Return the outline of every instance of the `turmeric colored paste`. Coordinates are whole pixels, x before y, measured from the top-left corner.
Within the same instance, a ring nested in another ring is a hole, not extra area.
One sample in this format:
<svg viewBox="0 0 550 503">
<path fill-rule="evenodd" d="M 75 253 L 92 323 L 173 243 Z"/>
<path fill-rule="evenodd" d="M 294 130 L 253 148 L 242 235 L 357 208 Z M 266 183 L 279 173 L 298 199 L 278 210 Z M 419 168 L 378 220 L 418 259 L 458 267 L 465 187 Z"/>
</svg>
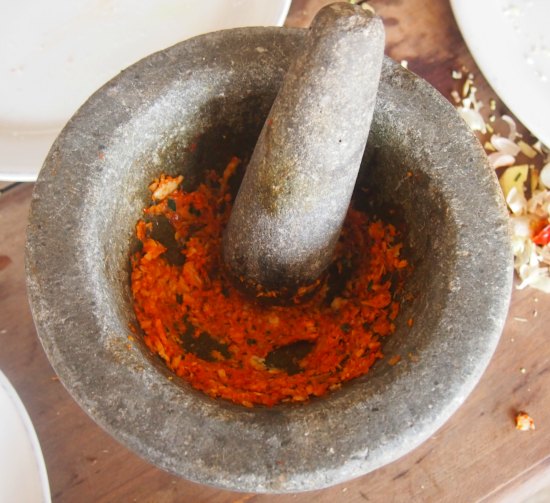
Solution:
<svg viewBox="0 0 550 503">
<path fill-rule="evenodd" d="M 364 213 L 350 208 L 337 246 L 333 265 L 312 297 L 299 304 L 283 306 L 268 306 L 245 296 L 230 282 L 222 264 L 221 249 L 222 232 L 231 211 L 230 179 L 240 162 L 234 157 L 221 177 L 212 170 L 196 190 L 188 192 L 181 188 L 182 177 L 174 178 L 163 176 L 152 184 L 153 203 L 144 210 L 145 219 L 137 223 L 137 236 L 143 247 L 132 256 L 131 284 L 136 314 L 149 350 L 161 357 L 172 371 L 198 389 L 213 397 L 220 397 L 248 407 L 259 404 L 271 406 L 280 402 L 300 402 L 338 388 L 344 382 L 365 374 L 378 359 L 382 358 L 381 339 L 395 331 L 394 321 L 399 311 L 399 298 L 408 265 L 400 256 L 402 247 L 395 226 L 372 220 Z M 152 236 L 154 218 L 166 218 L 171 225 L 182 256 L 181 263 L 171 263 L 165 256 L 168 248 Z M 295 369 L 283 368 L 272 355 L 291 347 L 302 348 L 302 354 L 294 358 Z"/>
</svg>

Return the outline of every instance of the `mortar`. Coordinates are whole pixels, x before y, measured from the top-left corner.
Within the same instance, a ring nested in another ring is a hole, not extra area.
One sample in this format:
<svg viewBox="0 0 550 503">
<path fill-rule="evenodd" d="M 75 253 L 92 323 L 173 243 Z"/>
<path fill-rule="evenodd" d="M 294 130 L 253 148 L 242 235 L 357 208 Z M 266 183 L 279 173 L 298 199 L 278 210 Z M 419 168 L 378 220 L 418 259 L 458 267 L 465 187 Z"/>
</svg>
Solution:
<svg viewBox="0 0 550 503">
<path fill-rule="evenodd" d="M 276 28 L 247 28 L 214 33 L 192 39 L 153 55 L 127 69 L 93 95 L 72 118 L 53 145 L 34 189 L 28 232 L 27 253 L 28 290 L 38 334 L 53 366 L 72 396 L 95 421 L 126 446 L 157 466 L 190 480 L 234 490 L 257 492 L 286 492 L 318 489 L 359 476 L 401 457 L 433 434 L 456 410 L 472 390 L 490 360 L 504 324 L 511 290 L 512 264 L 507 229 L 507 216 L 498 184 L 479 143 L 448 102 L 427 83 L 386 57 L 376 107 L 359 179 L 383 202 L 400 204 L 409 230 L 406 245 L 414 271 L 405 288 L 415 296 L 397 318 L 397 331 L 384 345 L 385 358 L 368 373 L 326 397 L 303 404 L 249 409 L 207 397 L 174 376 L 145 347 L 138 336 L 129 344 L 130 324 L 136 325 L 129 288 L 129 256 L 135 224 L 148 200 L 147 184 L 161 173 L 184 174 L 187 188 L 196 185 L 204 169 L 223 168 L 233 154 L 248 160 L 286 69 L 304 37 L 304 30 Z M 403 356 L 400 363 L 392 367 L 386 362 L 394 353 Z M 410 329 L 405 321 L 412 317 L 416 321 Z"/>
</svg>

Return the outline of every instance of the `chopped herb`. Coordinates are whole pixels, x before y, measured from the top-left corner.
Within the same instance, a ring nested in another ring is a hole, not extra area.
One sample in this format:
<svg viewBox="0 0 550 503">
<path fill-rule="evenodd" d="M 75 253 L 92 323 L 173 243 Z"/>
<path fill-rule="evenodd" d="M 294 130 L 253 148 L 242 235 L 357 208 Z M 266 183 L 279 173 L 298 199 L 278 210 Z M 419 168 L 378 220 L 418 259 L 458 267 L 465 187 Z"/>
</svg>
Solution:
<svg viewBox="0 0 550 503">
<path fill-rule="evenodd" d="M 167 200 L 167 204 L 169 209 L 175 212 L 176 210 L 176 202 L 174 199 L 168 198 Z"/>
</svg>

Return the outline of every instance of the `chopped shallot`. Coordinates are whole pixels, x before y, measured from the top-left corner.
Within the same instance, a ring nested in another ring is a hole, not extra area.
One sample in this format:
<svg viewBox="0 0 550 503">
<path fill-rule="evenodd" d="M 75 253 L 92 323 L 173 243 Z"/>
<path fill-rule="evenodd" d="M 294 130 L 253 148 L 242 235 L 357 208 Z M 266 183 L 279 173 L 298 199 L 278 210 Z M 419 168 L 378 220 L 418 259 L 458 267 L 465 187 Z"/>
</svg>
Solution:
<svg viewBox="0 0 550 503">
<path fill-rule="evenodd" d="M 550 214 L 550 191 L 537 191 L 531 198 L 528 202 L 527 207 L 527 211 L 531 214 L 541 219 L 548 218 Z"/>
<path fill-rule="evenodd" d="M 486 132 L 486 125 L 484 120 L 480 113 L 476 110 L 469 108 L 462 107 L 458 107 L 457 109 L 459 113 L 472 130 L 482 132 L 484 135 Z"/>
<path fill-rule="evenodd" d="M 495 147 L 497 151 L 513 156 L 517 156 L 521 149 L 518 145 L 509 139 L 498 135 L 492 135 L 491 140 L 491 144 Z"/>
<path fill-rule="evenodd" d="M 458 99 L 459 93 L 455 89 L 452 93 L 458 112 L 473 131 L 479 131 L 478 136 L 482 142 L 492 168 L 499 169 L 499 180 L 505 199 L 510 211 L 510 222 L 511 238 L 515 269 L 520 281 L 518 288 L 532 287 L 550 294 L 550 243 L 547 238 L 547 229 L 550 225 L 550 150 L 538 140 L 531 145 L 522 139 L 522 135 L 518 132 L 515 120 L 507 115 L 501 115 L 501 119 L 508 127 L 507 135 L 494 134 L 493 125 L 498 132 L 499 124 L 496 120 L 495 112 L 497 108 L 495 99 L 488 100 L 491 113 L 487 124 L 482 117 L 483 103 L 477 100 L 473 74 L 469 74 L 462 83 L 460 104 Z M 529 164 L 516 164 L 519 153 L 529 159 Z M 457 80 L 463 77 L 455 71 L 452 77 Z M 486 141 L 489 133 L 491 141 Z"/>
<path fill-rule="evenodd" d="M 529 238 L 531 235 L 531 230 L 532 220 L 529 216 L 525 215 L 512 215 L 510 218 L 511 224 L 511 228 L 514 236 L 521 238 Z"/>
<path fill-rule="evenodd" d="M 524 213 L 527 207 L 527 201 L 523 193 L 519 192 L 516 187 L 512 187 L 509 192 L 507 198 L 506 196 L 506 201 L 512 213 L 516 215 L 520 215 Z"/>
<path fill-rule="evenodd" d="M 536 288 L 546 293 L 550 293 L 550 276 L 548 267 L 540 267 L 536 265 L 529 265 L 525 264 L 520 267 L 519 275 L 524 280 L 516 287 L 519 289 L 523 289 L 528 286 Z"/>
<path fill-rule="evenodd" d="M 488 159 L 490 164 L 492 168 L 496 169 L 502 167 L 510 166 L 514 164 L 515 160 L 515 157 L 509 154 L 503 152 L 497 151 L 499 152 L 494 152 L 488 155 Z"/>
</svg>

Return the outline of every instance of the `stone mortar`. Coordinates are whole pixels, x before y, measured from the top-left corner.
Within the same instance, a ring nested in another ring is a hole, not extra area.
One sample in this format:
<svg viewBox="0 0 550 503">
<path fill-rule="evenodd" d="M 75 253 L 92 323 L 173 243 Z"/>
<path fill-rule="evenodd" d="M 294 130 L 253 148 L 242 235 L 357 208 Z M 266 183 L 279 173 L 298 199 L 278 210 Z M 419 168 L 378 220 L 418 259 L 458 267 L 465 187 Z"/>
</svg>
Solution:
<svg viewBox="0 0 550 503">
<path fill-rule="evenodd" d="M 152 55 L 127 69 L 93 95 L 72 118 L 53 145 L 35 186 L 28 230 L 27 255 L 28 290 L 38 334 L 54 368 L 73 397 L 92 418 L 119 441 L 149 461 L 177 475 L 201 483 L 247 492 L 289 492 L 322 488 L 365 474 L 405 454 L 432 435 L 457 409 L 477 383 L 493 353 L 505 320 L 513 278 L 506 212 L 497 181 L 478 142 L 447 101 L 425 82 L 386 57 L 361 177 L 384 200 L 402 205 L 408 227 L 407 245 L 415 270 L 406 287 L 416 298 L 399 314 L 396 333 L 385 343 L 385 357 L 370 373 L 324 398 L 300 405 L 249 409 L 211 399 L 171 375 L 161 362 L 150 354 L 138 336 L 128 350 L 129 324 L 136 324 L 129 287 L 129 256 L 135 224 L 148 198 L 147 184 L 162 172 L 185 175 L 187 188 L 196 184 L 205 168 L 223 168 L 233 154 L 248 160 L 290 61 L 303 39 L 303 30 L 275 28 L 249 28 L 219 32 L 198 37 Z M 399 365 L 388 366 L 387 359 L 397 353 L 404 357 Z M 416 322 L 410 329 L 405 321 L 412 316 Z M 408 353 L 416 354 L 418 361 L 409 361 Z"/>
</svg>

